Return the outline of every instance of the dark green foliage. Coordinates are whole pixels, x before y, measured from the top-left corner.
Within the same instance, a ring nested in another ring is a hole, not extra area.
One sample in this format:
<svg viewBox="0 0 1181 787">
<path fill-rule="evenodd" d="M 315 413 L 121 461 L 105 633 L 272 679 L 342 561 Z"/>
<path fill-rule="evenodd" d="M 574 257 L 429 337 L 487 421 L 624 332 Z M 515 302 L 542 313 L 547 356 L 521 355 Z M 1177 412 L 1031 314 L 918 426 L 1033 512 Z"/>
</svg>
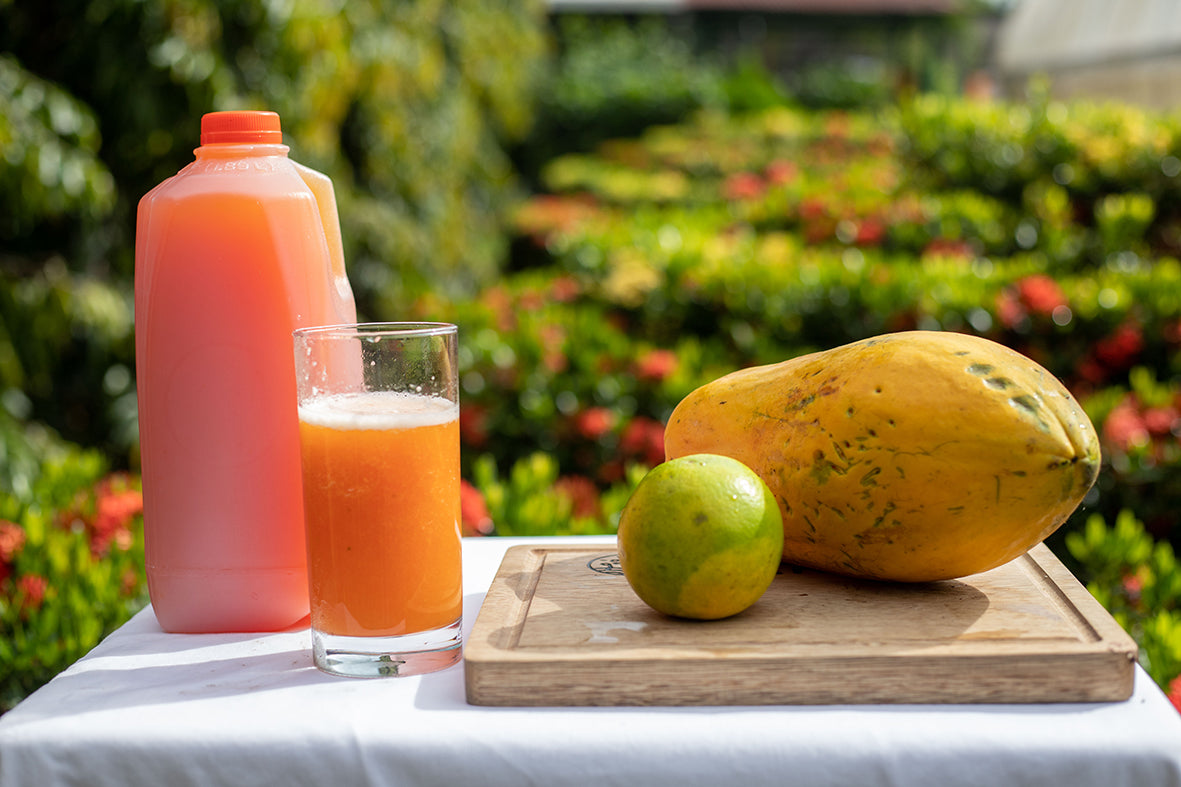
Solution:
<svg viewBox="0 0 1181 787">
<path fill-rule="evenodd" d="M 23 389 L 32 405 L 31 417 L 44 420 L 71 440 L 109 447 L 126 458 L 134 446 L 124 410 L 113 401 L 126 392 L 125 371 L 133 368 L 130 315 L 135 209 L 141 195 L 191 161 L 203 112 L 217 109 L 270 108 L 280 112 L 293 157 L 334 178 L 350 273 L 363 315 L 376 319 L 398 318 L 412 293 L 426 285 L 459 294 L 493 278 L 506 251 L 505 214 L 521 191 L 505 148 L 528 132 L 532 119 L 531 89 L 545 44 L 542 3 L 350 2 L 338 8 L 317 3 L 265 4 L 219 0 L 164 0 L 160 2 L 64 0 L 62 3 L 0 3 L 0 297 L 0 388 Z M 86 409 L 76 392 L 107 400 Z"/>
<path fill-rule="evenodd" d="M 605 140 L 635 136 L 650 126 L 679 123 L 702 109 L 754 111 L 782 103 L 786 96 L 777 78 L 751 53 L 740 53 L 731 65 L 719 52 L 706 50 L 691 19 L 655 16 L 635 19 L 587 16 L 559 16 L 553 22 L 554 49 L 550 66 L 536 87 L 537 122 L 530 136 L 514 149 L 514 159 L 525 174 L 535 179 L 543 164 L 563 153 L 588 152 Z"/>
<path fill-rule="evenodd" d="M 1154 541 L 1130 511 L 1124 511 L 1109 525 L 1100 515 L 1089 518 L 1084 527 L 1068 535 L 1066 542 L 1070 555 L 1079 563 L 1089 591 L 1109 610 L 1124 629 L 1133 635 L 1141 647 L 1141 661 L 1151 676 L 1175 698 L 1181 691 L 1181 633 L 1181 568 L 1170 543 Z"/>
</svg>

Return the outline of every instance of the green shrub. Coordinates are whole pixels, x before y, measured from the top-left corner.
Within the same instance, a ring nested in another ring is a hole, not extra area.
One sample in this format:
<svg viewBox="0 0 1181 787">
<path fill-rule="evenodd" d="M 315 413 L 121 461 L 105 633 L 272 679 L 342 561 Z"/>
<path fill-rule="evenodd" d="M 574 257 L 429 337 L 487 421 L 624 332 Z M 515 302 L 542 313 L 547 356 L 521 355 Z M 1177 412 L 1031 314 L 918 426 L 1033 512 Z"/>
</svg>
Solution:
<svg viewBox="0 0 1181 787">
<path fill-rule="evenodd" d="M 143 565 L 142 500 L 135 477 L 107 474 L 105 459 L 96 450 L 82 451 L 33 426 L 28 432 L 0 412 L 0 452 L 9 460 L 3 464 L 9 484 L 0 488 L 0 714 L 82 656 L 147 602 Z M 37 451 L 37 467 L 30 467 L 24 452 Z"/>
<path fill-rule="evenodd" d="M 1181 702 L 1181 611 L 1181 570 L 1172 547 L 1168 542 L 1155 541 L 1130 511 L 1119 513 L 1110 527 L 1101 516 L 1091 516 L 1083 528 L 1068 535 L 1066 541 L 1070 554 L 1082 566 L 1080 571 L 1089 591 L 1110 611 L 1120 625 L 1134 637 L 1140 646 L 1140 660 L 1153 679 L 1163 687 L 1170 687 L 1174 702 Z"/>
<path fill-rule="evenodd" d="M 1103 451 L 1103 470 L 1093 494 L 1093 507 L 1110 520 L 1124 510 L 1133 511 L 1152 537 L 1181 544 L 1181 527 L 1177 513 L 1181 508 L 1181 381 L 1159 382 L 1152 370 L 1137 366 L 1129 374 L 1130 384 L 1107 387 L 1083 400 L 1084 409 L 1100 431 Z"/>
<path fill-rule="evenodd" d="M 650 125 L 680 122 L 702 106 L 717 106 L 723 102 L 722 71 L 714 65 L 704 64 L 695 54 L 690 30 L 676 30 L 657 16 L 635 21 L 610 17 L 558 15 L 553 23 L 553 53 L 550 69 L 537 86 L 538 121 L 531 135 L 514 153 L 519 165 L 531 174 L 556 155 L 577 151 L 588 151 L 607 139 L 637 135 Z"/>
<path fill-rule="evenodd" d="M 6 253 L 0 260 L 0 296 L 8 300 L 22 279 L 61 268 L 120 294 L 132 290 L 134 208 L 144 193 L 191 161 L 203 112 L 253 106 L 278 110 L 294 157 L 334 178 L 350 274 L 362 313 L 377 320 L 399 315 L 413 293 L 427 285 L 457 294 L 494 278 L 507 247 L 504 214 L 522 191 L 506 149 L 526 134 L 533 120 L 532 89 L 543 60 L 545 6 L 540 0 L 519 3 L 351 2 L 339 8 L 318 3 L 258 4 L 211 0 L 157 2 L 65 0 L 49 13 L 38 4 L 5 4 L 0 32 L 0 233 Z M 53 389 L 101 391 L 112 367 L 132 368 L 131 347 L 120 343 L 103 362 L 79 367 L 69 358 L 51 369 Z M 126 440 L 122 435 L 97 435 L 91 428 L 119 432 L 126 425 L 118 419 L 76 428 L 77 407 L 62 413 L 31 390 L 32 415 L 86 445 Z M 38 319 L 37 331 L 87 344 L 77 303 L 46 310 Z M 29 351 L 8 321 L 19 317 L 4 305 L 7 334 L 0 333 L 0 373 L 10 372 L 14 355 L 25 364 Z"/>
<path fill-rule="evenodd" d="M 901 122 L 854 113 L 811 113 L 785 107 L 740 118 L 706 114 L 680 126 L 651 129 L 637 139 L 605 143 L 596 153 L 558 158 L 544 172 L 551 189 L 518 212 L 517 225 L 534 257 L 534 291 L 544 293 L 551 279 L 578 297 L 538 310 L 520 307 L 509 294 L 504 314 L 531 313 L 525 321 L 506 320 L 497 342 L 514 348 L 558 324 L 576 325 L 582 312 L 608 328 L 582 332 L 562 378 L 534 365 L 536 391 L 594 391 L 577 380 L 606 376 L 608 389 L 628 392 L 624 398 L 580 396 L 576 401 L 608 409 L 607 424 L 663 418 L 689 388 L 721 373 L 895 330 L 917 328 L 973 332 L 1012 346 L 1046 366 L 1084 401 L 1103 434 L 1106 459 L 1099 482 L 1069 527 L 1077 527 L 1093 511 L 1111 519 L 1129 508 L 1159 537 L 1181 540 L 1174 513 L 1178 508 L 1181 359 L 1181 262 L 1150 241 L 1172 194 L 1145 171 L 1125 140 L 1106 142 L 1110 126 L 1129 131 L 1157 156 L 1177 137 L 1177 121 L 1134 111 L 1042 107 L 1039 120 L 1022 107 L 985 106 L 941 98 Z M 950 116 L 963 127 L 942 143 L 972 167 L 994 168 L 1006 145 L 1033 145 L 1045 166 L 1104 160 L 1109 177 L 1126 179 L 1117 192 L 1081 192 L 1075 179 L 1001 166 L 1012 184 L 994 190 L 970 188 L 971 175 L 943 172 L 914 152 L 932 129 L 914 126 L 922 112 L 936 128 Z M 686 379 L 645 393 L 645 407 L 635 408 L 639 382 L 612 376 L 624 359 L 651 350 L 667 350 Z M 582 471 L 619 459 L 618 430 L 604 429 L 585 465 L 565 449 L 576 430 L 539 425 L 530 432 L 568 468 Z M 1112 143 L 1130 157 L 1126 172 L 1096 151 Z M 606 341 L 614 364 L 597 362 L 588 353 Z M 498 389 L 473 398 L 503 408 Z M 1043 137 L 1075 140 L 1071 145 L 1035 142 Z M 511 464 L 516 453 L 506 445 L 497 456 Z M 514 282 L 503 282 L 497 291 L 514 294 Z M 539 320 L 514 340 L 514 328 Z M 1068 126 L 1077 117 L 1094 125 Z"/>
<path fill-rule="evenodd" d="M 551 455 L 539 452 L 517 460 L 503 479 L 493 459 L 487 455 L 477 458 L 473 467 L 474 488 L 481 491 L 487 515 L 496 528 L 490 533 L 499 536 L 544 536 L 612 534 L 617 531 L 620 512 L 647 469 L 639 465 L 630 466 L 623 478 L 603 493 L 591 479 L 581 476 L 559 476 L 559 465 Z"/>
<path fill-rule="evenodd" d="M 898 74 L 881 59 L 852 57 L 839 62 L 825 62 L 806 67 L 793 74 L 789 82 L 792 94 L 805 106 L 816 108 L 827 108 L 862 109 L 869 106 L 882 106 L 887 104 L 895 97 Z"/>
<path fill-rule="evenodd" d="M 103 449 L 103 453 L 124 468 L 134 461 L 138 447 L 133 361 L 134 344 L 132 292 L 126 282 L 70 271 L 60 259 L 31 274 L 14 276 L 0 270 L 0 391 L 22 420 L 34 417 L 55 426 L 57 430 L 74 442 Z"/>
<path fill-rule="evenodd" d="M 1076 266 L 1100 265 L 1116 254 L 1144 260 L 1147 255 L 1181 253 L 1181 196 L 1176 179 L 1181 170 L 1181 119 L 1129 105 L 1055 102 L 1042 90 L 1035 89 L 1027 103 L 970 102 L 946 96 L 924 95 L 902 105 L 900 149 L 920 182 L 933 189 L 968 188 L 995 195 L 1016 204 L 1023 194 L 1040 194 L 1058 203 L 1051 215 L 1036 208 L 1023 234 L 1040 243 L 1043 230 L 1052 234 L 1075 230 L 1096 234 L 1089 242 L 1077 242 L 1066 247 Z"/>
<path fill-rule="evenodd" d="M 464 477 L 471 477 L 473 457 L 490 455 L 503 471 L 540 449 L 558 461 L 563 475 L 585 476 L 605 485 L 621 480 L 629 463 L 654 464 L 663 459 L 662 423 L 677 402 L 694 387 L 702 374 L 721 369 L 724 352 L 708 343 L 688 336 L 672 351 L 651 339 L 637 340 L 623 323 L 571 277 L 524 273 L 486 290 L 480 298 L 468 302 L 444 303 L 436 296 L 422 296 L 412 312 L 420 317 L 445 313 L 460 326 L 459 370 L 463 404 L 460 427 L 464 443 Z"/>
<path fill-rule="evenodd" d="M 99 156 L 101 135 L 93 112 L 66 91 L 24 70 L 13 56 L 0 53 L 0 147 L 5 153 L 0 159 L 0 238 L 11 252 L 14 246 L 36 247 L 33 240 L 47 231 L 55 232 L 70 222 L 100 220 L 115 206 L 115 184 L 110 172 Z"/>
</svg>

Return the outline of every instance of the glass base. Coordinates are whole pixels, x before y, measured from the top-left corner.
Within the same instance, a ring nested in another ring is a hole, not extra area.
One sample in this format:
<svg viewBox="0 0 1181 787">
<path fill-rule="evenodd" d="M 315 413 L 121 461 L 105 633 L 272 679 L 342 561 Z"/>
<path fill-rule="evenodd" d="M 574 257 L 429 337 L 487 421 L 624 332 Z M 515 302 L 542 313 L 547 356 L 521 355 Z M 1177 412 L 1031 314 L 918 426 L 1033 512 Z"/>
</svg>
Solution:
<svg viewBox="0 0 1181 787">
<path fill-rule="evenodd" d="M 438 671 L 456 664 L 462 656 L 461 618 L 443 628 L 399 636 L 383 637 L 355 637 L 328 634 L 312 629 L 314 666 L 327 673 L 338 676 L 364 678 L 393 677 L 417 675 Z"/>
</svg>

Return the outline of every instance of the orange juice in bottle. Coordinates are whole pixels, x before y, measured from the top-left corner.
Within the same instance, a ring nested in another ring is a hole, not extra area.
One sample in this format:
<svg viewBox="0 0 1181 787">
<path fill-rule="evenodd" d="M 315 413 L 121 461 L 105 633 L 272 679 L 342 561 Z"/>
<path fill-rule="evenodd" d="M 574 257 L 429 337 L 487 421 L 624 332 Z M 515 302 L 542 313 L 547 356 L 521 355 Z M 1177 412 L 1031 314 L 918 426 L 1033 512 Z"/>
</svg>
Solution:
<svg viewBox="0 0 1181 787">
<path fill-rule="evenodd" d="M 136 367 L 144 498 L 145 562 L 152 605 L 162 628 L 174 632 L 270 631 L 291 626 L 309 615 L 292 335 L 295 328 L 356 321 L 354 301 L 345 272 L 334 196 L 329 178 L 289 160 L 277 115 L 269 112 L 224 112 L 205 115 L 195 161 L 145 195 L 138 208 L 135 275 Z"/>
</svg>

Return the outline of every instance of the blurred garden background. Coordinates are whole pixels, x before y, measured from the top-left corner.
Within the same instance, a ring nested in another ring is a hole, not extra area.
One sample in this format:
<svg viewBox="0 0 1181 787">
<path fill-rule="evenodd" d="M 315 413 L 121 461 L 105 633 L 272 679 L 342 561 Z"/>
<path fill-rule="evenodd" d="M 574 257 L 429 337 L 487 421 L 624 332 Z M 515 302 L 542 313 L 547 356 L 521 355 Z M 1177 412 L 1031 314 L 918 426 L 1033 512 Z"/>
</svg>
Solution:
<svg viewBox="0 0 1181 787">
<path fill-rule="evenodd" d="M 720 374 L 894 330 L 919 328 L 977 333 L 1020 350 L 1050 369 L 1075 393 L 1103 435 L 1104 465 L 1097 487 L 1049 545 L 1139 642 L 1144 666 L 1181 708 L 1181 576 L 1174 557 L 1181 531 L 1181 83 L 1157 78 L 1179 68 L 1181 30 L 1166 3 L 1080 2 L 1066 26 L 1053 1 L 857 0 L 759 2 L 430 0 L 258 3 L 239 0 L 0 0 L 0 713 L 72 662 L 147 602 L 143 577 L 132 310 L 135 205 L 146 191 L 190 162 L 204 111 L 262 107 L 279 111 L 292 157 L 333 177 L 350 273 L 363 319 L 440 319 L 460 324 L 465 533 L 478 536 L 612 532 L 629 490 L 662 456 L 663 423 L 681 396 Z M 1131 4 L 1157 13 L 1114 17 Z"/>
</svg>

